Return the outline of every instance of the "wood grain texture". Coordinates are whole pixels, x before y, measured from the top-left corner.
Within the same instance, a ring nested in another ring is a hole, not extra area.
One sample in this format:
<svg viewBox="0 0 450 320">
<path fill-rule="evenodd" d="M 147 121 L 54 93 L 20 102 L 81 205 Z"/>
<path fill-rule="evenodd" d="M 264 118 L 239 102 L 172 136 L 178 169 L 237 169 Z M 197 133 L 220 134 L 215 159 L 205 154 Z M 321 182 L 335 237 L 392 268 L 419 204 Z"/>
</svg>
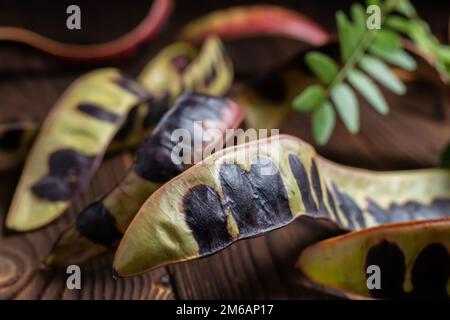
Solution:
<svg viewBox="0 0 450 320">
<path fill-rule="evenodd" d="M 40 264 L 63 229 L 74 220 L 75 215 L 88 203 L 115 185 L 130 164 L 132 156 L 127 153 L 106 159 L 87 189 L 83 191 L 65 215 L 47 227 L 25 234 L 13 234 L 3 229 L 5 216 L 20 170 L 0 173 L 0 299 L 210 299 L 227 298 L 231 299 L 252 298 L 328 298 L 322 294 L 302 287 L 294 263 L 299 253 L 306 245 L 334 234 L 327 226 L 308 220 L 300 220 L 287 227 L 258 238 L 239 242 L 213 256 L 164 268 L 136 278 L 113 280 L 111 273 L 111 255 L 102 257 L 82 266 L 83 276 L 82 290 L 67 290 L 65 284 L 67 275 L 64 270 L 48 270 L 41 268 Z M 398 169 L 437 166 L 441 150 L 450 140 L 449 106 L 442 93 L 417 83 L 411 85 L 406 97 L 388 96 L 392 109 L 389 117 L 381 117 L 365 104 L 361 105 L 362 128 L 360 134 L 352 137 L 339 122 L 329 145 L 318 149 L 321 154 L 335 161 L 356 166 L 377 169 Z M 63 64 L 22 46 L 0 43 L 0 121 L 22 119 L 42 121 L 52 105 L 73 79 L 97 66 L 76 66 Z M 96 41 L 98 35 L 113 38 L 135 23 L 144 12 L 147 1 L 141 1 L 139 5 L 127 7 L 126 23 L 89 24 L 85 29 L 91 31 L 84 34 L 72 34 L 60 26 L 55 28 L 60 18 L 52 18 L 56 11 L 43 8 L 40 19 L 22 7 L 14 8 L 15 1 L 5 1 L 0 5 L 12 7 L 7 10 L 0 6 L 0 24 L 4 23 L 30 26 L 59 39 Z M 287 59 L 305 45 L 290 40 L 251 39 L 232 42 L 227 45 L 239 75 L 243 77 L 256 76 Z M 236 1 L 201 1 L 190 3 L 180 3 L 163 35 L 154 42 L 143 47 L 134 58 L 112 64 L 131 74 L 136 74 L 159 49 L 172 41 L 179 27 L 194 17 L 211 10 L 239 3 Z M 324 1 L 292 1 L 285 4 L 311 15 L 330 30 L 334 30 L 334 12 L 337 7 L 347 8 L 349 1 L 336 2 Z M 447 30 L 448 7 L 439 6 L 434 8 L 421 7 L 419 11 L 431 22 L 434 31 L 445 39 Z M 309 116 L 294 113 L 282 128 L 282 132 L 292 134 L 311 142 Z M 113 22 L 121 16 L 121 6 L 114 5 L 108 8 Z M 103 12 L 98 8 L 93 11 L 89 21 L 96 21 Z M 88 1 L 81 2 L 82 11 L 88 12 Z"/>
</svg>

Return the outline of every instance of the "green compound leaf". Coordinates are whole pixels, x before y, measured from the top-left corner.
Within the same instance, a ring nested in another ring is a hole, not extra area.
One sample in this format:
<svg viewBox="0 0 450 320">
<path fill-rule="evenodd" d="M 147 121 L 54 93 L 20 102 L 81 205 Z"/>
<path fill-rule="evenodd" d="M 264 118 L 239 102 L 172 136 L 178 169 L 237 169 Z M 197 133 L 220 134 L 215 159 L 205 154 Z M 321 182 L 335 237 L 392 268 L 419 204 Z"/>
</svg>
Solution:
<svg viewBox="0 0 450 320">
<path fill-rule="evenodd" d="M 349 73 L 348 78 L 349 82 L 374 108 L 377 111 L 381 114 L 385 115 L 389 112 L 389 108 L 382 94 L 378 88 L 372 80 L 367 76 L 363 73 L 357 70 L 353 70 Z"/>
<path fill-rule="evenodd" d="M 334 60 L 327 55 L 319 52 L 311 52 L 306 55 L 305 59 L 306 63 L 313 73 L 318 77 L 320 81 L 326 85 L 330 84 L 337 75 L 338 73 L 338 67 Z"/>
<path fill-rule="evenodd" d="M 326 97 L 326 93 L 322 86 L 318 85 L 311 85 L 295 98 L 293 102 L 294 109 L 301 112 L 307 112 L 312 110 L 318 105 L 323 102 Z"/>
<path fill-rule="evenodd" d="M 325 145 L 328 141 L 335 126 L 336 118 L 335 112 L 330 102 L 326 101 L 316 109 L 313 113 L 312 117 L 313 135 L 316 142 L 320 145 Z"/>
<path fill-rule="evenodd" d="M 388 89 L 397 94 L 402 95 L 406 92 L 406 88 L 404 84 L 393 74 L 389 68 L 384 62 L 377 58 L 369 56 L 365 56 L 360 60 L 359 64 L 362 69 L 374 78 Z"/>
<path fill-rule="evenodd" d="M 331 90 L 331 98 L 337 110 L 340 117 L 346 126 L 349 131 L 354 134 L 359 131 L 359 114 L 358 101 L 353 91 L 348 85 L 344 83 L 340 83 L 335 85 Z"/>
</svg>

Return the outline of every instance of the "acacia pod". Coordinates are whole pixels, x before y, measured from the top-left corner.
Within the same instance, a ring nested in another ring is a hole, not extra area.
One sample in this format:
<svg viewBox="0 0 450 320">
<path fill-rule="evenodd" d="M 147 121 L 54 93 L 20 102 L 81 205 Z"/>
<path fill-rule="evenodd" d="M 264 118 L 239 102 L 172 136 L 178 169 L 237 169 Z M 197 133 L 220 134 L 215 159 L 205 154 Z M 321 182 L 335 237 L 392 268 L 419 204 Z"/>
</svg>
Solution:
<svg viewBox="0 0 450 320">
<path fill-rule="evenodd" d="M 325 240 L 306 248 L 299 257 L 297 267 L 302 271 L 306 284 L 338 296 L 356 299 L 378 298 L 399 299 L 450 299 L 450 218 L 436 220 L 400 223 L 372 228 Z M 375 277 L 379 277 L 378 285 Z"/>
<path fill-rule="evenodd" d="M 146 90 L 137 83 L 124 77 L 115 69 L 108 68 L 94 71 L 83 76 L 73 83 L 56 104 L 44 122 L 30 152 L 13 198 L 6 222 L 8 228 L 18 231 L 25 231 L 41 227 L 58 217 L 68 207 L 75 196 L 83 187 L 97 167 L 113 137 L 124 121 L 130 109 L 148 98 Z"/>
<path fill-rule="evenodd" d="M 183 143 L 188 143 L 187 148 L 192 155 L 218 148 L 222 148 L 228 130 L 238 127 L 243 118 L 243 114 L 239 107 L 231 100 L 196 94 L 186 94 L 178 98 L 174 106 L 161 120 L 150 138 L 146 140 L 139 150 L 134 165 L 125 177 L 114 189 L 99 200 L 86 207 L 77 218 L 76 223 L 65 232 L 55 246 L 45 263 L 50 266 L 62 266 L 81 263 L 116 246 L 132 219 L 146 199 L 165 182 L 184 171 L 189 165 L 184 162 L 178 153 L 172 153 L 178 145 L 178 136 L 172 137 L 174 130 L 183 130 L 182 135 L 188 134 L 194 140 Z M 210 129 L 216 130 L 215 135 L 207 134 Z M 187 156 L 187 151 L 183 149 L 183 156 Z"/>
<path fill-rule="evenodd" d="M 306 42 L 315 45 L 325 44 L 329 39 L 328 33 L 320 26 L 307 17 L 299 13 L 279 6 L 271 5 L 255 5 L 251 6 L 238 6 L 223 10 L 214 11 L 188 24 L 182 31 L 180 38 L 195 42 L 200 42 L 213 33 L 223 39 L 234 39 L 243 37 L 262 36 L 266 35 L 283 36 Z"/>
<path fill-rule="evenodd" d="M 0 27 L 0 41 L 12 41 L 22 43 L 28 45 L 57 58 L 74 62 L 95 62 L 120 58 L 132 54 L 140 45 L 153 39 L 159 32 L 168 18 L 173 8 L 173 0 L 155 0 L 152 5 L 146 17 L 132 30 L 119 38 L 106 43 L 81 45 L 64 43 L 50 39 L 34 32 L 23 28 L 4 26 Z"/>
<path fill-rule="evenodd" d="M 377 225 L 412 220 L 441 218 L 450 215 L 450 170 L 436 169 L 393 172 L 373 172 L 335 164 L 317 155 L 310 145 L 294 137 L 281 135 L 228 148 L 214 154 L 170 181 L 160 188 L 145 202 L 128 228 L 119 246 L 114 259 L 114 268 L 119 276 L 131 276 L 172 263 L 193 259 L 215 253 L 238 240 L 259 235 L 285 225 L 301 216 L 332 220 L 343 230 L 357 230 Z"/>
</svg>

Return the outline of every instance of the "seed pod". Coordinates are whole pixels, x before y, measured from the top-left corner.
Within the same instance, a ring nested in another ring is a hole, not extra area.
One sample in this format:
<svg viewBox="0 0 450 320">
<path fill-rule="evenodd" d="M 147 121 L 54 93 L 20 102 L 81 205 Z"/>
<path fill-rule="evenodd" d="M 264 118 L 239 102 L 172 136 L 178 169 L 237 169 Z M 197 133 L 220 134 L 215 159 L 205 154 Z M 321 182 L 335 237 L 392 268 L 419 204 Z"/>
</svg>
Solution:
<svg viewBox="0 0 450 320">
<path fill-rule="evenodd" d="M 53 40 L 32 31 L 23 28 L 4 26 L 0 27 L 0 41 L 12 41 L 22 43 L 28 45 L 48 54 L 63 60 L 75 62 L 95 62 L 122 58 L 131 54 L 142 44 L 149 41 L 155 37 L 168 19 L 173 7 L 173 0 L 155 0 L 152 5 L 148 13 L 141 23 L 135 28 L 117 39 L 105 43 L 97 44 L 69 44 Z"/>
<path fill-rule="evenodd" d="M 275 136 L 268 139 L 256 141 L 223 150 L 214 154 L 164 185 L 145 202 L 127 230 L 119 246 L 114 261 L 114 268 L 119 276 L 132 276 L 171 263 L 193 259 L 215 253 L 237 240 L 260 235 L 268 231 L 284 226 L 296 218 L 304 215 L 333 221 L 343 230 L 356 230 L 382 224 L 404 221 L 446 217 L 450 212 L 450 171 L 433 169 L 404 172 L 373 172 L 334 164 L 318 156 L 311 146 L 294 137 L 286 136 Z"/>
<path fill-rule="evenodd" d="M 329 37 L 328 33 L 320 26 L 305 16 L 294 11 L 279 6 L 271 5 L 255 5 L 251 6 L 239 6 L 213 12 L 190 23 L 182 30 L 180 38 L 195 42 L 201 42 L 208 36 L 212 34 L 216 35 L 223 39 L 233 39 L 243 37 L 261 36 L 268 35 L 283 36 L 306 42 L 315 45 L 319 45 L 328 41 Z"/>
<path fill-rule="evenodd" d="M 124 121 L 129 110 L 134 106 L 148 98 L 146 90 L 137 83 L 125 78 L 116 69 L 102 69 L 90 73 L 77 80 L 60 99 L 44 122 L 27 160 L 10 208 L 6 223 L 8 228 L 19 231 L 24 231 L 33 229 L 43 226 L 56 218 L 67 208 L 74 197 L 83 187 L 100 162 L 109 143 Z M 128 86 L 122 85 L 125 80 Z"/>
<path fill-rule="evenodd" d="M 147 198 L 164 183 L 182 172 L 189 166 L 186 162 L 192 160 L 188 153 L 194 156 L 221 147 L 226 139 L 227 130 L 238 127 L 243 117 L 241 110 L 236 104 L 229 100 L 196 94 L 185 94 L 179 98 L 172 109 L 162 118 L 151 137 L 141 146 L 134 165 L 118 186 L 100 200 L 95 202 L 84 209 L 78 217 L 75 224 L 65 232 L 46 261 L 46 265 L 57 266 L 63 266 L 75 263 L 81 263 L 94 256 L 116 246 L 134 216 Z M 181 146 L 178 141 L 180 137 L 193 139 L 187 142 L 183 140 L 184 146 L 183 150 L 176 149 Z"/>
<path fill-rule="evenodd" d="M 370 298 L 407 299 L 441 299 L 450 298 L 450 219 L 445 219 L 427 221 L 409 222 L 382 226 L 356 232 L 319 242 L 305 249 L 297 262 L 297 266 L 302 272 L 308 285 L 338 296 L 360 299 Z M 448 213 L 450 208 L 447 202 L 446 207 Z"/>
</svg>

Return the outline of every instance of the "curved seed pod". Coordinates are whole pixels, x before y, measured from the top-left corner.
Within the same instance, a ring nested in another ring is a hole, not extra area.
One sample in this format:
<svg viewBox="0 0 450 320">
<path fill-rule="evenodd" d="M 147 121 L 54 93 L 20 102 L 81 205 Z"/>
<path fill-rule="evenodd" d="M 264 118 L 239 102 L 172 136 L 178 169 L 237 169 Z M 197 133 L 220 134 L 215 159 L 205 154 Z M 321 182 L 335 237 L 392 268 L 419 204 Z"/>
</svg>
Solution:
<svg viewBox="0 0 450 320">
<path fill-rule="evenodd" d="M 69 44 L 56 41 L 43 36 L 32 31 L 16 27 L 0 27 L 0 41 L 12 41 L 25 44 L 63 60 L 78 62 L 95 62 L 114 59 L 129 55 L 135 51 L 141 44 L 149 41 L 157 35 L 167 20 L 173 8 L 173 0 L 155 0 L 150 9 L 149 13 L 137 27 L 119 38 L 109 42 L 100 44 L 91 44 L 83 45 Z"/>
<path fill-rule="evenodd" d="M 164 185 L 145 202 L 127 230 L 119 246 L 114 261 L 114 268 L 119 276 L 132 276 L 171 263 L 193 259 L 215 253 L 237 240 L 259 235 L 287 224 L 297 217 L 305 215 L 334 221 L 341 229 L 356 230 L 382 224 L 412 220 L 440 218 L 450 214 L 450 171 L 437 169 L 397 172 L 375 172 L 338 165 L 319 157 L 311 146 L 296 138 L 282 135 L 240 145 L 217 152 Z"/>
<path fill-rule="evenodd" d="M 6 223 L 8 228 L 19 231 L 25 231 L 43 226 L 58 217 L 69 205 L 74 196 L 80 191 L 100 162 L 109 143 L 124 121 L 129 109 L 148 98 L 145 89 L 138 84 L 127 79 L 128 86 L 121 85 L 125 79 L 116 69 L 101 69 L 90 73 L 78 79 L 59 100 L 44 122 L 27 160 L 10 208 Z"/>
<path fill-rule="evenodd" d="M 236 39 L 234 38 L 268 35 L 284 36 L 316 45 L 324 44 L 328 41 L 329 37 L 328 33 L 320 26 L 305 16 L 294 11 L 279 6 L 271 5 L 256 5 L 252 6 L 240 6 L 213 12 L 190 23 L 184 28 L 180 38 L 196 42 L 201 42 L 209 35 L 214 34 L 223 39 Z"/>
<path fill-rule="evenodd" d="M 297 265 L 307 279 L 307 284 L 336 295 L 351 298 L 380 298 L 397 299 L 420 298 L 424 299 L 441 298 L 450 298 L 450 219 L 442 219 L 426 221 L 400 223 L 368 229 L 319 242 L 305 249 L 298 260 Z M 376 273 L 380 276 L 378 280 L 368 278 Z"/>
<path fill-rule="evenodd" d="M 47 259 L 45 264 L 53 266 L 63 266 L 75 263 L 81 263 L 92 257 L 117 245 L 129 223 L 146 199 L 165 182 L 182 172 L 188 167 L 180 156 L 180 150 L 176 151 L 179 137 L 192 137 L 193 140 L 183 141 L 186 145 L 182 155 L 190 160 L 187 150 L 193 155 L 200 155 L 205 151 L 221 148 L 226 137 L 226 130 L 238 127 L 243 117 L 241 110 L 236 104 L 229 100 L 196 94 L 187 94 L 180 97 L 176 102 L 174 107 L 162 118 L 151 137 L 143 144 L 139 151 L 134 165 L 124 179 L 109 193 L 83 210 L 77 219 L 75 225 L 68 229 L 62 236 Z M 215 130 L 214 135 L 208 134 L 211 129 Z M 171 137 L 178 130 L 179 135 Z"/>
<path fill-rule="evenodd" d="M 14 166 L 23 160 L 36 135 L 36 134 L 40 124 L 29 122 L 18 122 L 16 123 L 8 123 L 0 124 L 0 171 L 8 169 Z"/>
</svg>

